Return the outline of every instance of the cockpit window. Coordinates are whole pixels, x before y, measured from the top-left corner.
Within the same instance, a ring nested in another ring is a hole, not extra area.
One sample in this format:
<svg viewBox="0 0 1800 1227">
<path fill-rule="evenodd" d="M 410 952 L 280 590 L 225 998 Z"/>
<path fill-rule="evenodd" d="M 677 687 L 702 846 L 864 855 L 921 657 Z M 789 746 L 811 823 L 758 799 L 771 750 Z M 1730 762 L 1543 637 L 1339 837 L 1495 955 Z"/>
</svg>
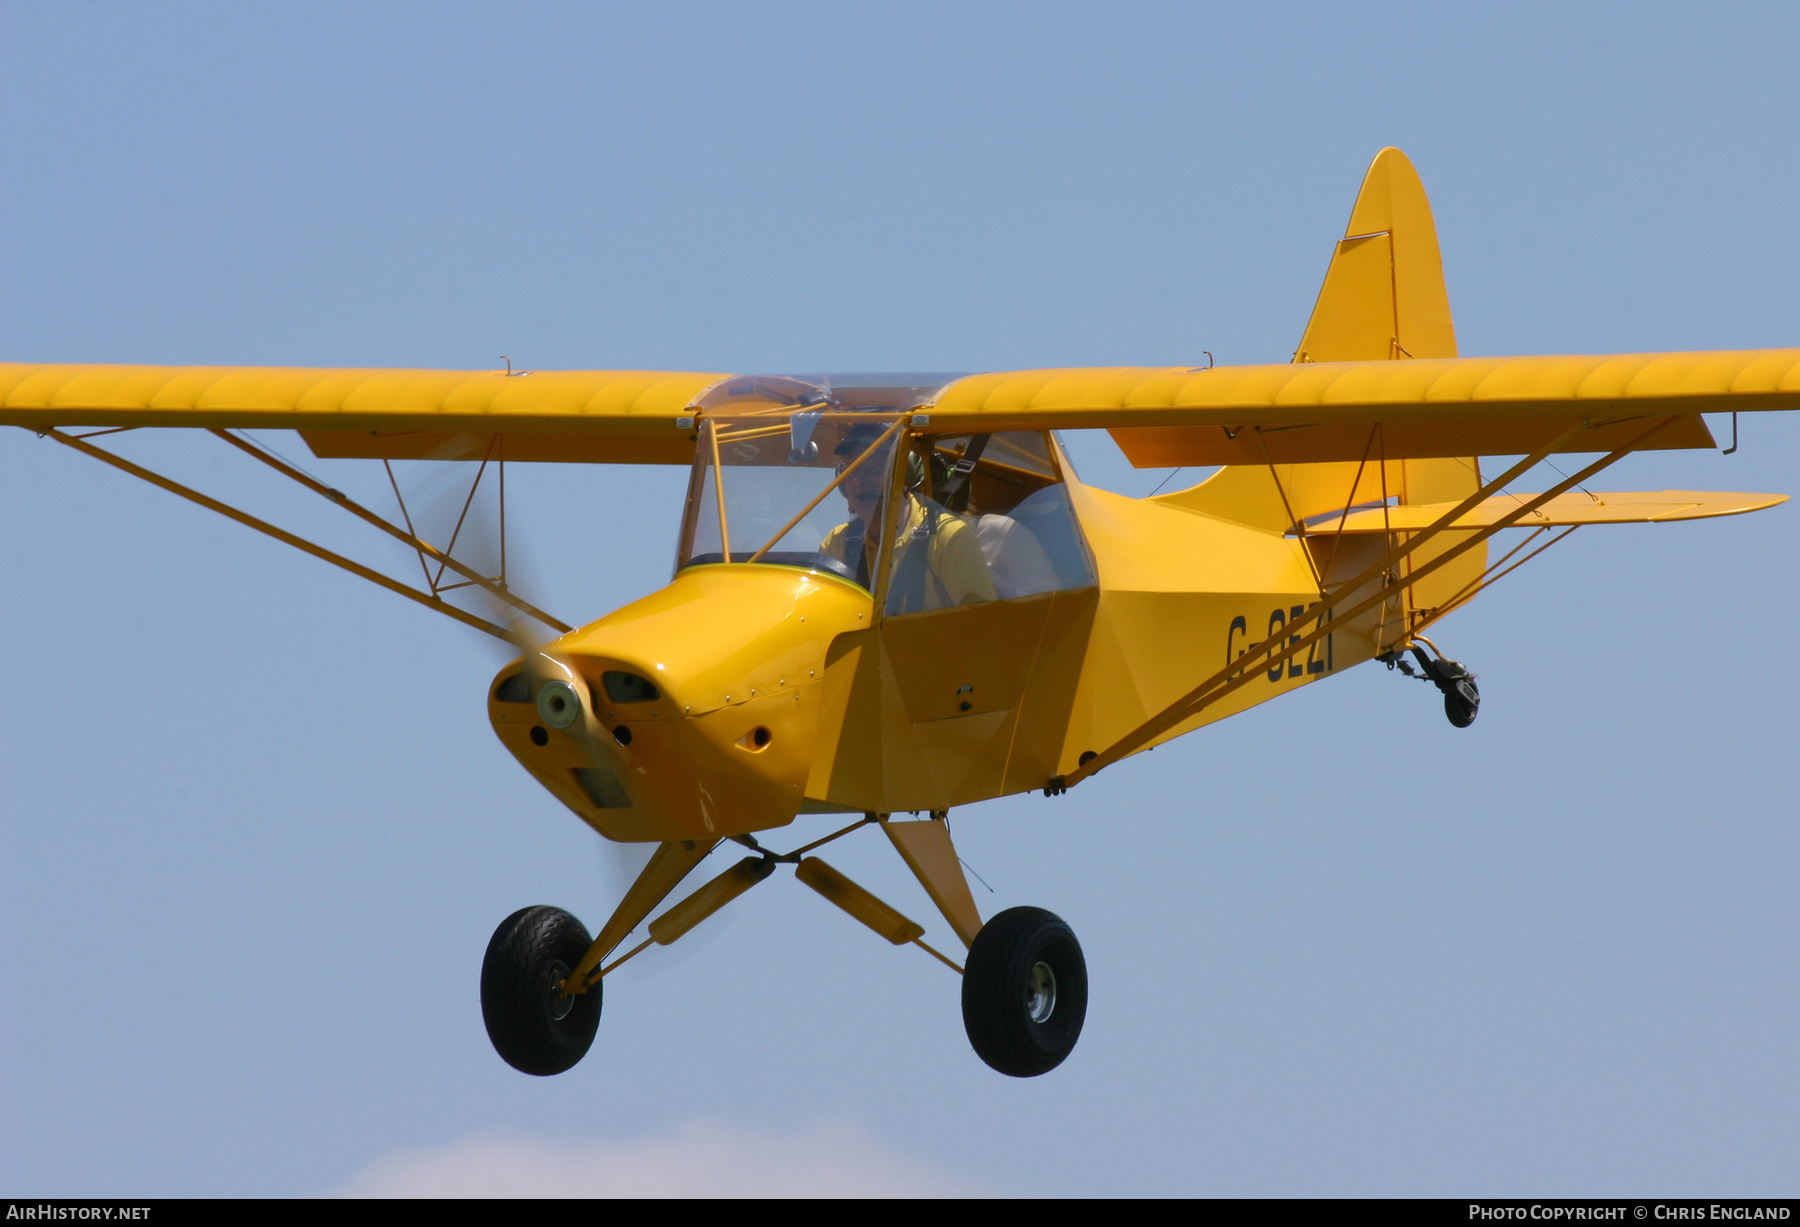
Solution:
<svg viewBox="0 0 1800 1227">
<path fill-rule="evenodd" d="M 1044 432 L 1012 431 L 904 439 L 905 414 L 925 410 L 953 375 L 784 376 L 766 375 L 722 379 L 695 402 L 702 414 L 677 566 L 762 562 L 828 571 L 874 592 L 884 567 L 889 569 L 886 613 L 904 614 L 1093 586 L 1095 574 L 1063 480 L 1061 452 Z M 900 506 L 887 507 L 897 479 L 904 493 Z M 902 456 L 906 467 L 903 478 L 894 473 Z"/>
<path fill-rule="evenodd" d="M 885 613 L 891 615 L 930 611 L 989 600 L 1006 600 L 1095 585 L 1094 571 L 1051 446 L 1044 433 L 1017 431 L 915 440 L 909 455 L 905 505 L 898 509 Z"/>
<path fill-rule="evenodd" d="M 835 411 L 822 399 L 797 410 L 738 416 L 710 416 L 702 420 L 686 511 L 678 567 L 729 562 L 800 566 L 828 571 L 873 590 L 872 576 L 879 573 L 880 543 L 853 532 L 859 506 L 866 515 L 886 499 L 905 418 L 893 413 Z"/>
</svg>

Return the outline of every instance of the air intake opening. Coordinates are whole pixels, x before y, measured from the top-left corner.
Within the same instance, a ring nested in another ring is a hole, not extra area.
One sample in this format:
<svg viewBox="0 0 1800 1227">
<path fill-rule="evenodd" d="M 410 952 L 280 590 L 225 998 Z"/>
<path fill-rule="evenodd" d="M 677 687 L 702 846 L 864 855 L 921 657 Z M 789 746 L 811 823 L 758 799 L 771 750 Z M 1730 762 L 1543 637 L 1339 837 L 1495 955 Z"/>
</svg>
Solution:
<svg viewBox="0 0 1800 1227">
<path fill-rule="evenodd" d="M 494 694 L 496 701 L 506 703 L 529 703 L 533 701 L 533 689 L 531 676 L 526 671 L 512 675 L 501 681 L 495 689 Z"/>
<path fill-rule="evenodd" d="M 647 679 L 635 674 L 621 671 L 606 671 L 602 677 L 603 686 L 608 697 L 612 702 L 620 704 L 653 701 L 661 697 L 658 688 Z"/>
</svg>

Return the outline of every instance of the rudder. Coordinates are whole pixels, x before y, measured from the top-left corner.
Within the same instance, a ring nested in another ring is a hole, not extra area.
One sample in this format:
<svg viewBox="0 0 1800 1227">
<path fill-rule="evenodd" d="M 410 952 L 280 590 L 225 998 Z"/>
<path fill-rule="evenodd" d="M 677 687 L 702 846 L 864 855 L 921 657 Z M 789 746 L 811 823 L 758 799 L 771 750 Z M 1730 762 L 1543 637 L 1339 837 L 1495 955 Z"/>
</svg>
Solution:
<svg viewBox="0 0 1800 1227">
<path fill-rule="evenodd" d="M 1378 153 L 1366 173 L 1342 240 L 1337 244 L 1313 312 L 1294 355 L 1294 362 L 1311 362 L 1456 357 L 1457 348 L 1435 225 L 1423 184 L 1408 157 L 1391 146 Z"/>
<path fill-rule="evenodd" d="M 1389 146 L 1377 154 L 1365 175 L 1343 236 L 1336 245 L 1315 305 L 1293 357 L 1294 363 L 1456 357 L 1457 347 L 1434 219 L 1419 173 L 1401 150 Z M 1277 530 L 1345 507 L 1392 497 L 1404 504 L 1458 501 L 1481 487 L 1477 458 L 1381 461 L 1377 434 L 1367 462 L 1228 466 L 1194 488 L 1163 497 L 1169 503 Z M 1436 572 L 1407 593 L 1408 614 L 1393 609 L 1374 636 L 1384 648 L 1408 625 L 1454 597 L 1485 570 L 1485 544 Z M 1415 568 L 1450 544 L 1455 535 L 1446 533 L 1412 557 Z M 1314 526 L 1315 533 L 1330 534 L 1330 521 Z"/>
</svg>

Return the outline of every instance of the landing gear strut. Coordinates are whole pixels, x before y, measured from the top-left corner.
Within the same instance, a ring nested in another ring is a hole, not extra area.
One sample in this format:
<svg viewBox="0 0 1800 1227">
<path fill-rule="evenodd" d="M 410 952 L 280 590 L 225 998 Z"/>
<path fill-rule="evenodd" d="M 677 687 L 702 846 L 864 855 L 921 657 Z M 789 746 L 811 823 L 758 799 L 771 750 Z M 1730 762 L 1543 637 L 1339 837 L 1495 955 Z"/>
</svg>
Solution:
<svg viewBox="0 0 1800 1227">
<path fill-rule="evenodd" d="M 1473 675 L 1461 664 L 1442 655 L 1429 640 L 1420 637 L 1409 649 L 1421 668 L 1416 671 L 1398 650 L 1377 656 L 1391 670 L 1397 668 L 1408 676 L 1431 682 L 1443 693 L 1446 718 L 1456 728 L 1466 728 L 1473 724 L 1478 713 L 1480 698 Z M 1429 656 L 1417 644 L 1422 643 L 1437 653 L 1436 657 Z"/>
<path fill-rule="evenodd" d="M 603 976 L 653 944 L 668 945 L 770 875 L 779 863 L 794 865 L 795 878 L 893 945 L 915 945 L 962 976 L 961 1005 L 967 1034 L 979 1058 L 1001 1074 L 1022 1078 L 1040 1075 L 1060 1065 L 1073 1049 L 1084 1025 L 1088 994 L 1087 970 L 1080 945 L 1067 924 L 1048 910 L 1012 907 L 983 924 L 950 836 L 946 812 L 937 810 L 928 821 L 894 821 L 891 814 L 872 814 L 788 854 L 774 854 L 746 833 L 729 837 L 760 854 L 744 858 L 651 921 L 644 941 L 602 967 L 602 962 L 721 841 L 665 841 L 594 939 L 572 914 L 547 906 L 520 909 L 500 924 L 488 946 L 481 975 L 481 1003 L 488 1034 L 500 1057 L 523 1073 L 544 1076 L 565 1072 L 583 1058 L 595 1038 L 602 1004 Z M 925 929 L 809 852 L 869 824 L 879 824 L 957 936 L 969 949 L 963 966 L 922 940 Z"/>
</svg>

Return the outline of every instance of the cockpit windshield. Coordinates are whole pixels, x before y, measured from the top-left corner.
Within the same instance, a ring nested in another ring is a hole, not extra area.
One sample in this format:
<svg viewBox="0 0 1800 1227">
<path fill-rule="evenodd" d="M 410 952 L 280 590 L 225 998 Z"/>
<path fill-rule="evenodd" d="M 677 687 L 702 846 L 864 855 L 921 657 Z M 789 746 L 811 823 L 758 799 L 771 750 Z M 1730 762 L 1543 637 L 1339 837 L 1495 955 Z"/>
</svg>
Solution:
<svg viewBox="0 0 1800 1227">
<path fill-rule="evenodd" d="M 786 416 L 719 416 L 702 420 L 678 567 L 728 561 L 795 565 L 827 570 L 873 590 L 870 552 L 843 539 L 866 513 L 886 498 L 904 417 L 896 414 L 834 412 L 822 408 L 800 410 Z"/>
<path fill-rule="evenodd" d="M 721 381 L 696 403 L 703 410 L 676 568 L 717 563 L 767 563 L 826 570 L 876 593 L 884 567 L 889 571 L 885 612 L 892 616 L 1093 586 L 1095 575 L 1061 472 L 1060 452 L 1042 431 L 1011 431 L 955 436 L 904 437 L 908 412 L 928 407 L 948 376 L 823 377 L 743 376 Z"/>
<path fill-rule="evenodd" d="M 872 591 L 880 563 L 879 542 L 865 543 L 860 528 L 889 492 L 905 414 L 930 402 L 955 374 L 867 374 L 859 375 L 746 375 L 721 380 L 694 403 L 703 413 L 677 566 L 750 561 L 811 567 L 835 573 Z"/>
</svg>

